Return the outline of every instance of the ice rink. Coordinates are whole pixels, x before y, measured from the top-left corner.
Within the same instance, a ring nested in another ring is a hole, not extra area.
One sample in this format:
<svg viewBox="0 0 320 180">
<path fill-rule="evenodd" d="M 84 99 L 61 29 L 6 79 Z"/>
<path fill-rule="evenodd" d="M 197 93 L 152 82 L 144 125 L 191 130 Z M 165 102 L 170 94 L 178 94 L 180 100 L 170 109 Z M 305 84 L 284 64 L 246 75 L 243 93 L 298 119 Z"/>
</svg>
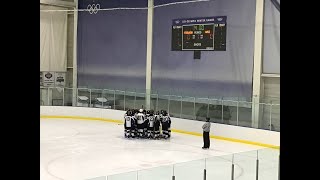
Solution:
<svg viewBox="0 0 320 180">
<path fill-rule="evenodd" d="M 202 150 L 202 137 L 177 133 L 172 133 L 171 140 L 124 139 L 123 134 L 123 124 L 110 123 L 101 121 L 78 120 L 62 119 L 46 119 L 42 118 L 40 122 L 40 170 L 41 180 L 83 180 L 101 176 L 114 175 L 114 177 L 110 176 L 109 179 L 115 180 L 135 178 L 136 172 L 128 173 L 122 177 L 114 174 L 147 169 L 139 173 L 139 179 L 150 180 L 154 180 L 153 176 L 157 175 L 157 180 L 171 178 L 172 164 L 181 163 L 176 165 L 174 172 L 176 176 L 176 180 L 199 180 L 203 179 L 202 172 L 204 168 L 204 158 L 212 158 L 207 161 L 207 166 L 211 166 L 220 171 L 212 172 L 208 172 L 208 176 L 221 176 L 220 180 L 230 177 L 231 158 L 233 153 L 236 153 L 262 149 L 263 147 L 212 139 L 210 150 Z M 235 163 L 235 179 L 254 179 L 255 164 L 254 152 L 249 152 L 245 161 L 239 156 Z M 263 177 L 259 179 L 275 179 L 278 175 L 273 173 L 277 168 L 277 161 L 271 161 L 261 165 L 264 169 Z M 148 169 L 158 167 L 150 170 L 154 173 L 148 173 Z M 202 171 L 198 173 L 193 171 L 198 171 Z"/>
</svg>

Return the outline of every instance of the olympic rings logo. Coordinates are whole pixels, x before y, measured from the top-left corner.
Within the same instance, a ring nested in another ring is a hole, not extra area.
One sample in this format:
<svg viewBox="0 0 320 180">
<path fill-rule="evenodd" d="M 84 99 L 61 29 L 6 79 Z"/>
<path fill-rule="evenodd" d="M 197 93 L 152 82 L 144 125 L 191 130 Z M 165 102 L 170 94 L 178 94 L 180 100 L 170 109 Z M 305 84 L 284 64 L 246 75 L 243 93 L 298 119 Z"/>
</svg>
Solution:
<svg viewBox="0 0 320 180">
<path fill-rule="evenodd" d="M 94 4 L 90 5 L 90 3 L 87 7 L 88 12 L 91 14 L 94 14 L 92 13 L 96 14 L 100 8 L 100 4 Z"/>
</svg>

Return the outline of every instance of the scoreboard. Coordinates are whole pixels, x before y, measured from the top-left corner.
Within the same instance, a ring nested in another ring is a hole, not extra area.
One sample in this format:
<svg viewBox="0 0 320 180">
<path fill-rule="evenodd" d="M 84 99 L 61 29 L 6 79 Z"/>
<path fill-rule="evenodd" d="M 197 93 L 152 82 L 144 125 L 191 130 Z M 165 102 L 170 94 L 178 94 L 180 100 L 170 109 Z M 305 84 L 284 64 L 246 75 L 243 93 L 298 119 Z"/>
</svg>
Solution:
<svg viewBox="0 0 320 180">
<path fill-rule="evenodd" d="M 190 18 L 188 19 L 177 19 L 173 20 L 172 31 L 172 48 L 171 46 L 172 51 L 197 50 L 225 51 L 226 51 L 226 16 L 219 16 L 217 17 Z"/>
</svg>

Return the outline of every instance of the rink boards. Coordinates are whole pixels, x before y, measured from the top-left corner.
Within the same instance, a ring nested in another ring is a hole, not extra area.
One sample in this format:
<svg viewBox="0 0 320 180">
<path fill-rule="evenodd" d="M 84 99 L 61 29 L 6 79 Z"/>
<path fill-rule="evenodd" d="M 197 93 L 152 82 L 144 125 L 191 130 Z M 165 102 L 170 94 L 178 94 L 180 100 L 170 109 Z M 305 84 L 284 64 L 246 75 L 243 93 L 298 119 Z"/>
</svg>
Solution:
<svg viewBox="0 0 320 180">
<path fill-rule="evenodd" d="M 280 132 L 271 131 L 251 128 L 229 125 L 222 124 L 212 123 L 210 137 L 212 138 L 229 141 L 242 143 L 262 146 L 272 148 L 279 149 L 280 143 Z M 77 107 L 55 106 L 40 106 L 40 114 L 42 118 L 60 118 L 67 119 L 90 120 L 96 120 L 108 122 L 113 123 L 123 123 L 123 120 L 125 111 L 118 110 L 102 109 L 95 108 Z M 202 136 L 202 126 L 204 122 L 186 119 L 176 118 L 172 117 L 172 132 L 181 133 L 198 136 Z"/>
</svg>

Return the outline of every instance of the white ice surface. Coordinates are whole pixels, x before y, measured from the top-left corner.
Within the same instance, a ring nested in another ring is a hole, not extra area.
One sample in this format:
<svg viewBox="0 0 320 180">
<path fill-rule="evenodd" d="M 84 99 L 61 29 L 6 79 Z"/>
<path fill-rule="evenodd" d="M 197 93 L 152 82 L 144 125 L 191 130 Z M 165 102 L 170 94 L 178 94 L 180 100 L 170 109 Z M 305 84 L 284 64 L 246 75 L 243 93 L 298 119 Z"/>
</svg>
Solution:
<svg viewBox="0 0 320 180">
<path fill-rule="evenodd" d="M 202 150 L 202 137 L 176 133 L 172 133 L 171 140 L 124 139 L 123 134 L 123 125 L 98 121 L 69 120 L 59 119 L 41 119 L 40 124 L 40 170 L 41 180 L 82 180 L 132 171 L 147 169 L 147 170 L 139 172 L 139 180 L 161 180 L 160 176 L 166 176 L 170 177 L 172 169 L 172 164 L 181 163 L 174 166 L 175 170 L 176 180 L 195 180 L 203 178 L 202 174 L 204 162 L 203 158 L 214 157 L 206 161 L 207 165 L 219 170 L 215 172 L 209 171 L 207 176 L 217 177 L 218 175 L 220 180 L 229 179 L 231 172 L 231 154 L 236 153 L 261 149 L 262 147 L 219 140 L 211 139 L 211 146 L 210 150 Z M 255 168 L 255 152 L 248 152 L 246 156 L 235 156 L 235 173 L 236 179 L 246 179 L 254 176 Z M 267 170 L 265 174 L 274 174 L 276 161 L 270 166 L 270 162 L 266 162 L 266 165 L 262 164 Z M 117 175 L 108 177 L 113 180 L 127 179 L 132 180 L 129 178 L 119 178 L 122 176 Z M 126 173 L 135 180 L 136 172 Z M 158 172 L 157 179 L 151 176 L 155 176 Z M 159 167 L 159 168 L 148 170 L 154 167 Z M 263 177 L 259 179 L 271 179 Z"/>
</svg>

